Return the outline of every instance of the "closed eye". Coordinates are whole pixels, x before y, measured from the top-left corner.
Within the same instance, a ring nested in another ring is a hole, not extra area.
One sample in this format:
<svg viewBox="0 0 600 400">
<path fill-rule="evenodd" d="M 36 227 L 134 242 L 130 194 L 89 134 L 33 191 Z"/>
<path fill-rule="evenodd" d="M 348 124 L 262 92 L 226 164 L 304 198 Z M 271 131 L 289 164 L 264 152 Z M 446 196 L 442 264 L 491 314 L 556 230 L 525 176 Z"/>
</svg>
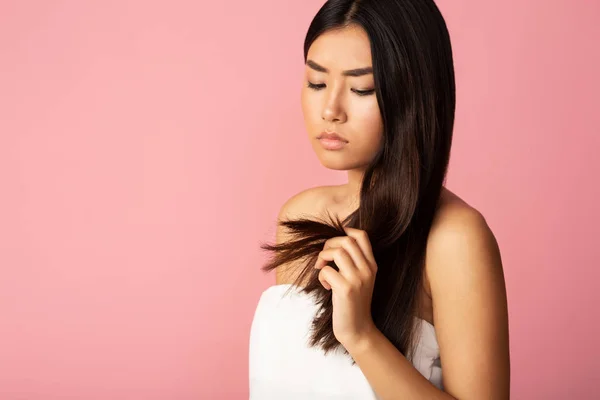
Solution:
<svg viewBox="0 0 600 400">
<path fill-rule="evenodd" d="M 314 84 L 309 81 L 308 82 L 308 87 L 315 90 L 319 90 L 325 87 L 327 85 L 323 84 Z"/>
<path fill-rule="evenodd" d="M 365 90 L 351 89 L 353 92 L 360 96 L 365 96 L 373 94 L 375 91 L 375 89 Z M 326 85 L 324 84 L 314 84 L 309 81 L 307 83 L 307 87 L 317 91 L 322 89 L 326 87 Z"/>
</svg>

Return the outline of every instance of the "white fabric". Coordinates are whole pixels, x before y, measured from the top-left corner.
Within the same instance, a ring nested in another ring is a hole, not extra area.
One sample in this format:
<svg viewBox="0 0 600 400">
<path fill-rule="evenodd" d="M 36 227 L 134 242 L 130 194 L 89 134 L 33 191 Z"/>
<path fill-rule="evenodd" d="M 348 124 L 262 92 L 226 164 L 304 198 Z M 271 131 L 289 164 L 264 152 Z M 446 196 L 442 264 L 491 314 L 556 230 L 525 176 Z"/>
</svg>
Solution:
<svg viewBox="0 0 600 400">
<path fill-rule="evenodd" d="M 250 400 L 303 400 L 348 399 L 377 400 L 376 395 L 357 364 L 353 365 L 350 357 L 340 349 L 325 355 L 321 349 L 308 346 L 311 323 L 317 310 L 317 305 L 312 295 L 305 294 L 298 288 L 289 284 L 273 285 L 263 292 L 256 308 L 250 332 L 249 369 Z M 442 389 L 442 376 L 437 339 L 433 325 L 419 318 L 415 318 L 420 336 L 412 363 L 418 371 L 437 387 Z"/>
</svg>

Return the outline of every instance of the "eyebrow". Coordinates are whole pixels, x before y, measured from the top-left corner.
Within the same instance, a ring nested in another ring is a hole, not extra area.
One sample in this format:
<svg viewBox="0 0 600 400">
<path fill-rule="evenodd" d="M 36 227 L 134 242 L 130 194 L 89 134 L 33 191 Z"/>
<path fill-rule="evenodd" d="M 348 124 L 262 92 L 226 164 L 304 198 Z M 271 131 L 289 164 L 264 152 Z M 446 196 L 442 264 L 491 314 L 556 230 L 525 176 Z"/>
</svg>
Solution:
<svg viewBox="0 0 600 400">
<path fill-rule="evenodd" d="M 344 71 L 342 73 L 343 77 L 344 76 L 358 77 L 373 73 L 372 67 L 363 67 L 365 68 L 360 68 Z M 306 63 L 307 66 L 319 72 L 327 73 L 330 71 L 324 67 L 309 59 Z"/>
</svg>

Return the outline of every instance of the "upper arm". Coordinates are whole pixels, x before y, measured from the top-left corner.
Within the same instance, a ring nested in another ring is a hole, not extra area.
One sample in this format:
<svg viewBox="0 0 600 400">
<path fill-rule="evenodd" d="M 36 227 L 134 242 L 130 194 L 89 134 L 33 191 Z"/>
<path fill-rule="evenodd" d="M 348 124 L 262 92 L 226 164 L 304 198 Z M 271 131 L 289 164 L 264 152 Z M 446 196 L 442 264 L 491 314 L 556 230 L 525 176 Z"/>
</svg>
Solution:
<svg viewBox="0 0 600 400">
<path fill-rule="evenodd" d="M 283 220 L 295 219 L 303 217 L 310 218 L 311 216 L 308 207 L 315 203 L 316 188 L 310 188 L 312 189 L 307 189 L 291 197 L 284 203 L 280 209 L 277 220 L 276 239 L 277 244 L 290 240 L 291 238 L 285 228 L 278 223 Z M 294 272 L 295 270 L 295 265 L 287 265 L 286 264 L 279 266 L 276 270 L 276 284 L 291 283 L 295 280 Z"/>
<path fill-rule="evenodd" d="M 460 209 L 448 214 L 431 233 L 427 248 L 426 271 L 430 285 L 433 304 L 434 322 L 439 345 L 445 391 L 459 399 L 508 399 L 510 386 L 509 342 L 507 301 L 503 270 L 498 243 L 482 215 L 472 209 Z"/>
</svg>

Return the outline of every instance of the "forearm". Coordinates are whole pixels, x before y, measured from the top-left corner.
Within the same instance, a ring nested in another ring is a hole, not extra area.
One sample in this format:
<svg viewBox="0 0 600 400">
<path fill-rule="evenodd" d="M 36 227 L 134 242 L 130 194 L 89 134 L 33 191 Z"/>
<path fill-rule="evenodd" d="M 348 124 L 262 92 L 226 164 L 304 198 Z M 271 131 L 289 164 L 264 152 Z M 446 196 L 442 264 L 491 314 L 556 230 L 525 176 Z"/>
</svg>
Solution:
<svg viewBox="0 0 600 400">
<path fill-rule="evenodd" d="M 408 400 L 412 399 L 451 400 L 457 399 L 439 389 L 426 379 L 388 339 L 378 329 L 374 329 L 367 337 L 352 345 L 348 346 L 347 350 L 354 359 L 379 398 L 383 400 Z"/>
</svg>

